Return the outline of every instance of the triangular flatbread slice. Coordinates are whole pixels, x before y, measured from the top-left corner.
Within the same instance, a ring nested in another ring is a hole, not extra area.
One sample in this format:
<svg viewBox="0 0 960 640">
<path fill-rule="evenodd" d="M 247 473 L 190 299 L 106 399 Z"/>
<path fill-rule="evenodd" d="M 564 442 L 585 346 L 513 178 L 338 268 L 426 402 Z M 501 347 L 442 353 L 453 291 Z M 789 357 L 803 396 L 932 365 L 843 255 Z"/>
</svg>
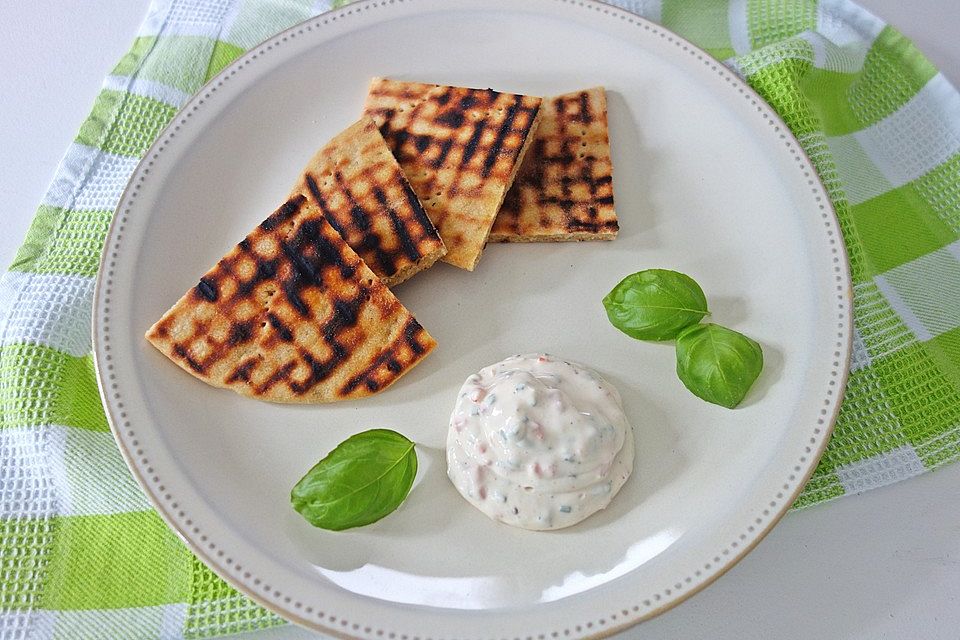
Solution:
<svg viewBox="0 0 960 640">
<path fill-rule="evenodd" d="M 446 252 L 438 233 L 409 184 L 373 120 L 364 118 L 339 134 L 315 154 L 300 177 L 291 195 L 302 194 L 317 205 L 330 223 L 379 278 L 389 286 L 396 285 L 431 265 Z"/>
<path fill-rule="evenodd" d="M 412 368 L 437 345 L 434 340 L 336 232 L 316 205 L 300 194 L 287 201 L 213 267 L 145 335 L 154 346 L 186 371 L 213 386 L 230 388 L 243 395 L 276 402 L 320 403 L 367 396 L 385 389 Z"/>
<path fill-rule="evenodd" d="M 615 239 L 619 229 L 614 203 L 605 91 L 601 86 L 552 98 L 545 98 L 541 107 L 542 117 L 531 148 L 525 157 L 515 181 L 505 200 L 491 231 L 489 242 L 547 242 Z"/>
<path fill-rule="evenodd" d="M 444 261 L 467 270 L 473 270 L 477 264 L 502 201 L 512 183 L 538 123 L 541 98 L 485 90 L 402 82 L 374 77 L 365 103 L 365 114 L 373 117 L 415 191 L 438 230 L 447 250 Z"/>
</svg>

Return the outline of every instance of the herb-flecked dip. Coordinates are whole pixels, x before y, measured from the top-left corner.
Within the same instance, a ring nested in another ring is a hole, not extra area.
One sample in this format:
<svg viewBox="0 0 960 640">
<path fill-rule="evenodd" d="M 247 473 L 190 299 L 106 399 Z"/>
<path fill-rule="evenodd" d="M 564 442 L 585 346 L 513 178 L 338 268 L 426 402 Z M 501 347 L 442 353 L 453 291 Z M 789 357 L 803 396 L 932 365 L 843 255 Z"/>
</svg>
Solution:
<svg viewBox="0 0 960 640">
<path fill-rule="evenodd" d="M 633 433 L 622 408 L 619 392 L 592 369 L 547 355 L 530 354 L 513 356 L 469 376 L 461 388 L 451 417 L 447 443 L 448 476 L 464 498 L 492 519 L 527 530 L 551 530 L 572 526 L 607 506 L 631 474 L 634 457 Z"/>
</svg>

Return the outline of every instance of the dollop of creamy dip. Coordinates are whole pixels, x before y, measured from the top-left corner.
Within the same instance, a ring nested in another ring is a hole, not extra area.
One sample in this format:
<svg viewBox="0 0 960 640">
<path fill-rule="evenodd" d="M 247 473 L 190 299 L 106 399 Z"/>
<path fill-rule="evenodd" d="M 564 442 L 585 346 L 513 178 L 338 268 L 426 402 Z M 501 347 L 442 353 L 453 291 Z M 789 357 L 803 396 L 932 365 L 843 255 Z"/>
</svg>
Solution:
<svg viewBox="0 0 960 640">
<path fill-rule="evenodd" d="M 634 458 L 633 434 L 622 408 L 619 392 L 590 368 L 542 354 L 512 356 L 467 378 L 460 391 L 451 416 L 447 442 L 448 476 L 464 498 L 492 519 L 529 530 L 549 530 L 572 526 L 607 506 L 631 474 Z"/>
</svg>

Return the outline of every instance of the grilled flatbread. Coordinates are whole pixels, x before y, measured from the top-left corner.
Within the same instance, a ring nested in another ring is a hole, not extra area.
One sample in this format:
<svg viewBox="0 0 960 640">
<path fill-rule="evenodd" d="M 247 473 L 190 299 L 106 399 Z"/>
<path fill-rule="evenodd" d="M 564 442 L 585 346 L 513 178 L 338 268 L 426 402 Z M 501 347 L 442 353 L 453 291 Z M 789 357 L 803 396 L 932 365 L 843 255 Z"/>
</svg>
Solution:
<svg viewBox="0 0 960 640">
<path fill-rule="evenodd" d="M 183 369 L 212 386 L 229 388 L 241 394 L 263 400 L 296 403 L 318 403 L 364 397 L 385 389 L 425 357 L 437 344 L 331 226 L 316 204 L 297 194 L 272 214 L 202 277 L 146 334 L 146 339 Z"/>
<path fill-rule="evenodd" d="M 318 206 L 329 222 L 375 274 L 388 286 L 396 285 L 431 265 L 446 252 L 436 229 L 406 179 L 374 122 L 369 118 L 364 118 L 342 132 L 316 153 L 300 177 L 291 195 L 302 194 Z"/>
<path fill-rule="evenodd" d="M 415 191 L 438 230 L 447 250 L 444 261 L 467 270 L 475 268 L 503 199 L 511 185 L 538 123 L 541 98 L 485 90 L 402 82 L 374 77 L 365 103 L 365 114 L 373 117 Z"/>
<path fill-rule="evenodd" d="M 541 108 L 542 117 L 532 145 L 506 198 L 490 233 L 489 242 L 547 242 L 615 239 L 619 229 L 614 206 L 605 91 L 600 87 L 545 99 Z"/>
</svg>

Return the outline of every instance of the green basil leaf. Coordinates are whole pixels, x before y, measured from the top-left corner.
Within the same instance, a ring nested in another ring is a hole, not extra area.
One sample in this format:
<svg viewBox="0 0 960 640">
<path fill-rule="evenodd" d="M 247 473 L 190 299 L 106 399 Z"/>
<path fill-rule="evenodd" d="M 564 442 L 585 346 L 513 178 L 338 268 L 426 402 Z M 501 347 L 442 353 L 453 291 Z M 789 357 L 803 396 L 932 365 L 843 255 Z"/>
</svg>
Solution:
<svg viewBox="0 0 960 640">
<path fill-rule="evenodd" d="M 337 531 L 369 524 L 379 520 L 395 510 L 408 495 L 417 471 L 417 459 L 414 443 L 402 435 L 391 430 L 375 429 L 353 435 L 339 445 L 308 472 L 292 489 L 291 502 L 294 509 L 313 525 L 320 528 Z"/>
<path fill-rule="evenodd" d="M 755 341 L 737 332 L 715 324 L 700 324 L 688 328 L 679 335 L 676 342 L 677 374 L 685 386 L 700 399 L 732 409 L 739 405 L 763 370 L 763 357 L 760 345 Z"/>
<path fill-rule="evenodd" d="M 602 300 L 610 322 L 619 330 L 636 339 L 643 340 L 660 341 L 674 339 L 682 329 L 698 322 L 709 313 L 705 296 L 700 286 L 690 276 L 674 271 L 659 269 L 650 269 L 633 274 L 625 278 Z"/>
</svg>

